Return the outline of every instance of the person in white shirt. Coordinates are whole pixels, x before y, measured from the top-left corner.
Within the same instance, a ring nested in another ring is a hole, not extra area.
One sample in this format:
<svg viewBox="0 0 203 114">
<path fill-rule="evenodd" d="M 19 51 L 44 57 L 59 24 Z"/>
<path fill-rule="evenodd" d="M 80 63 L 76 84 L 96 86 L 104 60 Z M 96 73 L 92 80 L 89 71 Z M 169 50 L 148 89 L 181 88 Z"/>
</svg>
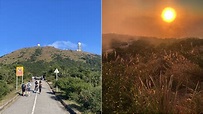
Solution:
<svg viewBox="0 0 203 114">
<path fill-rule="evenodd" d="M 30 81 L 27 83 L 27 93 L 29 97 L 30 95 L 30 90 L 32 85 Z"/>
</svg>

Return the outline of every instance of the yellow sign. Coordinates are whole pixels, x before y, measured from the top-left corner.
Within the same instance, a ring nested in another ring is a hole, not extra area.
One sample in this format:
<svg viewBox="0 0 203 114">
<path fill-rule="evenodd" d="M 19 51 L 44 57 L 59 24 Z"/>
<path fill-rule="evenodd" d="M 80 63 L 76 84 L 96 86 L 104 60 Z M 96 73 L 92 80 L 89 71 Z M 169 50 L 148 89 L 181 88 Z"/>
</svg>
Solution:
<svg viewBox="0 0 203 114">
<path fill-rule="evenodd" d="M 23 76 L 23 67 L 16 67 L 16 76 Z"/>
</svg>

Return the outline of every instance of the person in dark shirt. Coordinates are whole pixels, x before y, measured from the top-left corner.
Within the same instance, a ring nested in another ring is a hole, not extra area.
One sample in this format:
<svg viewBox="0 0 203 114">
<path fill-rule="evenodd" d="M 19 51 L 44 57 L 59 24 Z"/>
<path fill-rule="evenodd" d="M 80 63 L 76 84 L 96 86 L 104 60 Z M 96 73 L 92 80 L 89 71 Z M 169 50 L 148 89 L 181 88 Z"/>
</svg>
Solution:
<svg viewBox="0 0 203 114">
<path fill-rule="evenodd" d="M 38 81 L 35 81 L 35 89 L 34 89 L 36 93 L 38 90 Z"/>
<path fill-rule="evenodd" d="M 25 96 L 26 85 L 23 83 L 21 87 L 22 89 L 22 96 Z"/>
<path fill-rule="evenodd" d="M 42 83 L 40 79 L 39 84 L 39 95 L 41 93 Z"/>
</svg>

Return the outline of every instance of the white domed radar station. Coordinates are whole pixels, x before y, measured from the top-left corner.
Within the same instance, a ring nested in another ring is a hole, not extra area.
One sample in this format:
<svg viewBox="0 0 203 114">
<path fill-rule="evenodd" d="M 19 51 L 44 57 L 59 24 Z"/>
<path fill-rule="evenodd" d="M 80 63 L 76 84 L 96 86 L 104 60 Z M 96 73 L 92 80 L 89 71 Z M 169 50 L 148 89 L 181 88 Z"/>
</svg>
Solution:
<svg viewBox="0 0 203 114">
<path fill-rule="evenodd" d="M 78 42 L 78 47 L 77 51 L 82 51 L 81 46 L 82 45 L 81 42 Z"/>
</svg>

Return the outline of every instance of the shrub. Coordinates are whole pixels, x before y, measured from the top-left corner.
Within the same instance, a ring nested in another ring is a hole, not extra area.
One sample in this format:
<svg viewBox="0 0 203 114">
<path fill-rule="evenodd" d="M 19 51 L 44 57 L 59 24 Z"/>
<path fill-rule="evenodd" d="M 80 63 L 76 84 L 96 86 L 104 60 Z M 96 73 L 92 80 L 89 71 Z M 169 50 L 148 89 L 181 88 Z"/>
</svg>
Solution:
<svg viewBox="0 0 203 114">
<path fill-rule="evenodd" d="M 5 82 L 5 81 L 0 80 L 0 99 L 2 99 L 2 97 L 6 95 L 9 91 L 9 89 L 6 83 Z"/>
</svg>

